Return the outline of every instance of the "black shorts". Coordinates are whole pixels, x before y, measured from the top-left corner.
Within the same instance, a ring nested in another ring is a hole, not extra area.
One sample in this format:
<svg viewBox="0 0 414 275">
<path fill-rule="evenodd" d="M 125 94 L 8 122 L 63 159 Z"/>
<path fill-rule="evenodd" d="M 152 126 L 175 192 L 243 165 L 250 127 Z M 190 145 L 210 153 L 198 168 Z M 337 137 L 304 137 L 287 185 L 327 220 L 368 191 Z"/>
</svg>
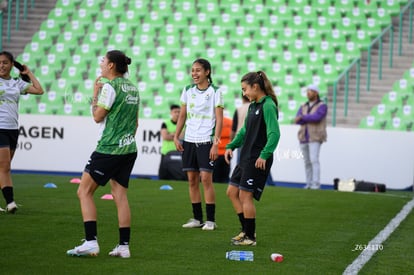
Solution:
<svg viewBox="0 0 414 275">
<path fill-rule="evenodd" d="M 273 157 L 266 160 L 266 169 L 262 170 L 255 167 L 256 159 L 252 160 L 248 163 L 242 167 L 238 164 L 235 168 L 230 179 L 230 183 L 229 184 L 237 187 L 241 190 L 247 191 L 253 193 L 253 196 L 258 202 L 260 199 L 263 191 L 266 184 L 267 179 L 270 173 L 270 171 L 273 161 Z"/>
<path fill-rule="evenodd" d="M 11 150 L 15 150 L 17 146 L 18 137 L 19 133 L 18 129 L 0 129 L 0 148 L 8 147 Z"/>
<path fill-rule="evenodd" d="M 137 157 L 137 153 L 133 153 L 124 155 L 116 155 L 104 154 L 94 151 L 90 157 L 84 171 L 90 174 L 94 181 L 99 185 L 104 186 L 111 179 L 115 180 L 121 185 L 126 188 L 128 188 L 129 179 L 136 159 Z"/>
<path fill-rule="evenodd" d="M 214 161 L 210 159 L 210 150 L 212 146 L 212 142 L 196 143 L 192 143 L 184 141 L 183 146 L 184 150 L 182 158 L 183 162 L 183 171 L 202 171 L 213 172 L 214 166 Z"/>
</svg>

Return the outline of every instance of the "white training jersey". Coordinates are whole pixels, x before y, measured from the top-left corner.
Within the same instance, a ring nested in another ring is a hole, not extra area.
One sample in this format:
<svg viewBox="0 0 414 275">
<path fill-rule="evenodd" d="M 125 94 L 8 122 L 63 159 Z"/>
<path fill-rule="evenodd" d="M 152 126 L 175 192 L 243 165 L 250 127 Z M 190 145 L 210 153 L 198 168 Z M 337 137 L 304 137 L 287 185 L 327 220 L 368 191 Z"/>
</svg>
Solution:
<svg viewBox="0 0 414 275">
<path fill-rule="evenodd" d="M 18 129 L 18 105 L 19 99 L 21 94 L 26 94 L 26 91 L 31 84 L 26 82 L 19 78 L 4 79 L 0 77 L 0 129 Z"/>
<path fill-rule="evenodd" d="M 204 90 L 199 90 L 195 84 L 187 86 L 183 89 L 180 100 L 182 105 L 186 105 L 186 110 L 187 114 L 184 140 L 188 142 L 197 143 L 208 142 L 212 141 L 214 134 L 216 122 L 215 112 L 215 108 L 219 107 L 223 108 L 224 106 L 222 91 L 217 87 L 211 84 Z"/>
</svg>

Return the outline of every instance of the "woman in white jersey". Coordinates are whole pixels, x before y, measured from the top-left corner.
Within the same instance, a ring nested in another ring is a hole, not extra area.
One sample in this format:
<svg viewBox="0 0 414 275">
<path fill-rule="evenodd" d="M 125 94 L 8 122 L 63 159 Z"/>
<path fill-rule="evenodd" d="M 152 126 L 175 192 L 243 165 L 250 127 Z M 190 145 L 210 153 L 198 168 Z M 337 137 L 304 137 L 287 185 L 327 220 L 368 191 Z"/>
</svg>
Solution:
<svg viewBox="0 0 414 275">
<path fill-rule="evenodd" d="M 132 60 L 122 52 L 117 50 L 107 51 L 100 64 L 102 78 L 106 78 L 110 81 L 102 85 L 99 76 L 95 82 L 92 101 L 92 113 L 94 121 L 100 124 L 101 128 L 97 145 L 95 150 L 91 155 L 85 167 L 77 193 L 80 202 L 85 234 L 85 240 L 83 244 L 67 251 L 68 256 L 95 256 L 100 252 L 97 240 L 97 215 L 93 195 L 99 186 L 105 186 L 109 180 L 111 187 L 111 192 L 117 208 L 119 232 L 119 242 L 109 255 L 114 257 L 129 258 L 130 254 L 129 245 L 130 235 L 131 215 L 127 195 L 129 179 L 137 156 L 137 148 L 135 138 L 136 131 L 138 127 L 139 95 L 138 89 L 123 75 L 128 71 L 128 66 Z"/>
<path fill-rule="evenodd" d="M 183 171 L 187 172 L 189 187 L 189 192 L 193 213 L 193 218 L 183 225 L 184 228 L 197 228 L 202 227 L 203 230 L 213 230 L 216 228 L 215 217 L 215 191 L 213 185 L 212 174 L 214 166 L 214 162 L 218 156 L 218 147 L 223 121 L 223 98 L 221 90 L 212 83 L 210 63 L 204 59 L 196 59 L 192 65 L 192 77 L 194 84 L 187 86 L 183 89 L 180 101 L 182 105 L 174 138 L 174 142 L 178 151 L 183 151 Z M 200 187 L 199 188 L 200 179 L 204 190 L 204 198 L 206 206 L 206 211 L 207 221 L 203 224 L 203 217 Z M 179 136 L 185 124 L 185 134 L 183 144 L 180 143 Z"/>
<path fill-rule="evenodd" d="M 18 134 L 18 105 L 20 94 L 36 94 L 40 95 L 44 92 L 42 87 L 37 79 L 26 65 L 22 65 L 16 61 L 11 53 L 4 51 L 0 53 L 0 186 L 4 197 L 6 201 L 6 211 L 12 213 L 17 210 L 17 206 L 14 200 L 13 187 L 10 169 L 12 160 L 17 146 Z M 20 78 L 12 78 L 10 73 L 14 65 L 20 70 Z M 25 79 L 26 81 L 22 80 L 21 78 Z"/>
</svg>

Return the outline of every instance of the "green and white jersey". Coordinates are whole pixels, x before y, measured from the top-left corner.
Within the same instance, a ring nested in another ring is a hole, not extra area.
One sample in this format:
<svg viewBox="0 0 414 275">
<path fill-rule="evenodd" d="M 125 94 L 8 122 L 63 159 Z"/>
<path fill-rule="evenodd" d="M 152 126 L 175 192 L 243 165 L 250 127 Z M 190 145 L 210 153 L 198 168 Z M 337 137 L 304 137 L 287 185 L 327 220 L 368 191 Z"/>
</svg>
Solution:
<svg viewBox="0 0 414 275">
<path fill-rule="evenodd" d="M 140 98 L 138 89 L 126 78 L 118 77 L 104 84 L 101 92 L 99 96 L 97 105 L 107 110 L 108 113 L 101 125 L 98 143 L 96 150 L 97 152 L 106 154 L 119 155 L 133 153 L 137 151 L 135 136 L 137 125 Z"/>
<path fill-rule="evenodd" d="M 18 129 L 18 105 L 19 99 L 21 94 L 26 94 L 27 90 L 31 84 L 26 82 L 19 78 L 15 78 L 7 79 L 0 78 L 0 129 Z"/>
<path fill-rule="evenodd" d="M 223 108 L 224 106 L 222 91 L 214 85 L 210 84 L 206 90 L 199 90 L 195 84 L 184 87 L 180 100 L 182 105 L 186 105 L 187 118 L 186 119 L 186 127 L 184 141 L 195 143 L 210 142 L 214 134 L 216 122 L 215 112 L 215 108 L 219 107 Z"/>
</svg>

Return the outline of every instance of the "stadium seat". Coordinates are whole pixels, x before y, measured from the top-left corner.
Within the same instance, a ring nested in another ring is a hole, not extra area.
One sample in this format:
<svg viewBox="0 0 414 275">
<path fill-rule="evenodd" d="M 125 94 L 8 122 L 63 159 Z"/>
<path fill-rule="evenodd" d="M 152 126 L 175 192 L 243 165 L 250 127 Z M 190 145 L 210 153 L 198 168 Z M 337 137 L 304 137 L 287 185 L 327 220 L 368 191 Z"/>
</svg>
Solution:
<svg viewBox="0 0 414 275">
<path fill-rule="evenodd" d="M 392 116 L 396 111 L 396 109 L 391 106 L 388 106 L 382 103 L 379 104 L 371 109 L 370 115 L 374 116 L 381 121 L 387 121 L 392 118 Z"/>
<path fill-rule="evenodd" d="M 369 129 L 376 129 L 374 130 L 382 129 L 385 127 L 386 121 L 378 119 L 378 118 L 372 115 L 370 115 L 362 119 L 359 125 L 360 128 Z"/>
<path fill-rule="evenodd" d="M 385 128 L 387 130 L 404 131 L 408 131 L 409 126 L 412 124 L 412 123 L 413 122 L 402 119 L 399 117 L 394 117 L 387 121 Z"/>
<path fill-rule="evenodd" d="M 37 112 L 38 104 L 38 96 L 32 95 L 26 94 L 28 95 L 23 95 L 20 97 L 19 106 L 19 112 L 27 114 L 32 114 Z"/>
</svg>

